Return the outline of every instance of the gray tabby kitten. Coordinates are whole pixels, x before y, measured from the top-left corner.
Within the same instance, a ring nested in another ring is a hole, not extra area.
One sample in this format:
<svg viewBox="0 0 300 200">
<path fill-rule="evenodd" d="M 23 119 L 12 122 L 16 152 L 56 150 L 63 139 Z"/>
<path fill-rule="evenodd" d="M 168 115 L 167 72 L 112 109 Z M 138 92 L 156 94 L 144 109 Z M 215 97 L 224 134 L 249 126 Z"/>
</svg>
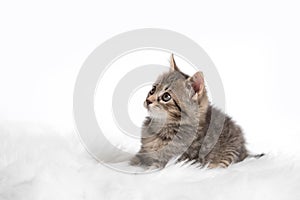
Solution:
<svg viewBox="0 0 300 200">
<path fill-rule="evenodd" d="M 141 147 L 139 151 L 130 161 L 130 165 L 137 165 L 149 168 L 163 168 L 173 157 L 179 161 L 191 161 L 210 168 L 221 167 L 226 167 L 232 164 L 243 160 L 249 155 L 245 145 L 245 140 L 241 129 L 232 119 L 222 112 L 211 105 L 208 99 L 206 88 L 205 89 L 203 74 L 199 71 L 191 77 L 180 71 L 175 62 L 173 55 L 171 55 L 170 63 L 171 67 L 170 71 L 157 78 L 143 105 L 149 110 L 149 115 L 145 120 L 143 124 L 142 131 Z M 263 155 L 257 155 L 253 157 L 259 157 Z"/>
</svg>

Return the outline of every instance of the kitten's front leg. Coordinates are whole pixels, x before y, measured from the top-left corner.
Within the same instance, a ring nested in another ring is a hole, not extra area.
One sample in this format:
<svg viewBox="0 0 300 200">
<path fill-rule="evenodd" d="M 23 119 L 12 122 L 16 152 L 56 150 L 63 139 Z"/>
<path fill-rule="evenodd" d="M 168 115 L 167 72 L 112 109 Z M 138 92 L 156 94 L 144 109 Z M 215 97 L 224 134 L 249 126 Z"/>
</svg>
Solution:
<svg viewBox="0 0 300 200">
<path fill-rule="evenodd" d="M 130 161 L 130 165 L 136 166 L 140 166 L 145 168 L 146 169 L 160 169 L 164 168 L 167 163 L 168 162 L 161 161 L 163 160 L 156 159 L 154 155 L 150 156 L 146 154 L 136 154 Z"/>
<path fill-rule="evenodd" d="M 133 166 L 138 166 L 142 164 L 141 159 L 136 155 L 130 159 L 129 164 Z"/>
<path fill-rule="evenodd" d="M 151 170 L 149 171 L 156 170 L 163 169 L 165 165 L 161 165 L 163 164 L 161 163 L 155 162 L 157 163 L 153 163 L 152 165 L 146 167 L 145 166 L 146 170 Z"/>
</svg>

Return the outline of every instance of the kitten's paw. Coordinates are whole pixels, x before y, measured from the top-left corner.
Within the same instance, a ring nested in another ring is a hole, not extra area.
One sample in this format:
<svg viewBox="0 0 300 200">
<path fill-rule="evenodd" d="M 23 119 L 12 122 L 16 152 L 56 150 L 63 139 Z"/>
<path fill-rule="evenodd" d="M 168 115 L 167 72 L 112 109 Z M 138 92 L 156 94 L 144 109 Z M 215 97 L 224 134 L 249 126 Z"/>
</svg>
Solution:
<svg viewBox="0 0 300 200">
<path fill-rule="evenodd" d="M 207 168 L 211 169 L 218 168 L 226 168 L 229 166 L 224 164 L 225 163 L 209 163 L 207 167 Z"/>
<path fill-rule="evenodd" d="M 187 161 L 189 157 L 188 156 L 188 155 L 184 153 L 184 154 L 181 155 L 176 162 L 182 162 Z"/>
<path fill-rule="evenodd" d="M 129 162 L 130 165 L 134 166 L 141 165 L 141 160 L 136 156 L 134 156 Z"/>
<path fill-rule="evenodd" d="M 158 163 L 154 163 L 150 166 L 147 166 L 146 169 L 148 171 L 156 171 L 162 169 L 162 166 Z"/>
</svg>

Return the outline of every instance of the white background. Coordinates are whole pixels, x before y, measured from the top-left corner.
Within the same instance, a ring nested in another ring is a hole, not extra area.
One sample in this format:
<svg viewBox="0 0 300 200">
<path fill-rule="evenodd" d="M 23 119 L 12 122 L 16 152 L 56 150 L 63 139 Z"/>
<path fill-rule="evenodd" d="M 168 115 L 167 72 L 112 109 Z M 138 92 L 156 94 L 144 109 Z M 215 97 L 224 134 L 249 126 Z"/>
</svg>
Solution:
<svg viewBox="0 0 300 200">
<path fill-rule="evenodd" d="M 298 142 L 300 138 L 299 118 L 300 108 L 299 84 L 300 62 L 299 56 L 300 34 L 299 21 L 300 17 L 298 1 L 168 1 L 131 1 L 0 1 L 0 121 L 14 120 L 48 124 L 62 130 L 73 129 L 72 106 L 72 94 L 76 76 L 82 64 L 89 54 L 100 44 L 114 35 L 134 29 L 151 27 L 174 30 L 187 36 L 202 46 L 212 59 L 217 67 L 225 87 L 226 101 L 226 112 L 232 116 L 245 130 L 250 149 L 256 152 L 299 152 Z"/>
</svg>

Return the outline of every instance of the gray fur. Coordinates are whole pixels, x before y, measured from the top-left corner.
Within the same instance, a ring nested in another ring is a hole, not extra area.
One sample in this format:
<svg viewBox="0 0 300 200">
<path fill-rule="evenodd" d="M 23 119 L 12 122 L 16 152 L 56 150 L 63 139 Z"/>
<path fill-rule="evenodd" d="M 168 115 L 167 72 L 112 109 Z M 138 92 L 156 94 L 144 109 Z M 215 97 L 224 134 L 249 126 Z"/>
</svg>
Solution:
<svg viewBox="0 0 300 200">
<path fill-rule="evenodd" d="M 245 146 L 245 140 L 241 129 L 232 119 L 222 112 L 211 105 L 208 99 L 205 87 L 202 73 L 196 73 L 192 78 L 181 72 L 177 66 L 173 57 L 171 57 L 171 70 L 158 78 L 154 85 L 156 87 L 154 93 L 149 93 L 144 104 L 148 110 L 150 115 L 145 120 L 143 124 L 142 131 L 141 147 L 139 151 L 130 161 L 130 165 L 139 165 L 148 168 L 163 168 L 171 158 L 178 158 L 177 161 L 192 161 L 203 166 L 206 165 L 211 168 L 218 167 L 226 167 L 232 164 L 243 160 L 248 156 L 248 152 Z M 171 100 L 164 102 L 163 94 L 167 92 L 171 95 Z"/>
</svg>

